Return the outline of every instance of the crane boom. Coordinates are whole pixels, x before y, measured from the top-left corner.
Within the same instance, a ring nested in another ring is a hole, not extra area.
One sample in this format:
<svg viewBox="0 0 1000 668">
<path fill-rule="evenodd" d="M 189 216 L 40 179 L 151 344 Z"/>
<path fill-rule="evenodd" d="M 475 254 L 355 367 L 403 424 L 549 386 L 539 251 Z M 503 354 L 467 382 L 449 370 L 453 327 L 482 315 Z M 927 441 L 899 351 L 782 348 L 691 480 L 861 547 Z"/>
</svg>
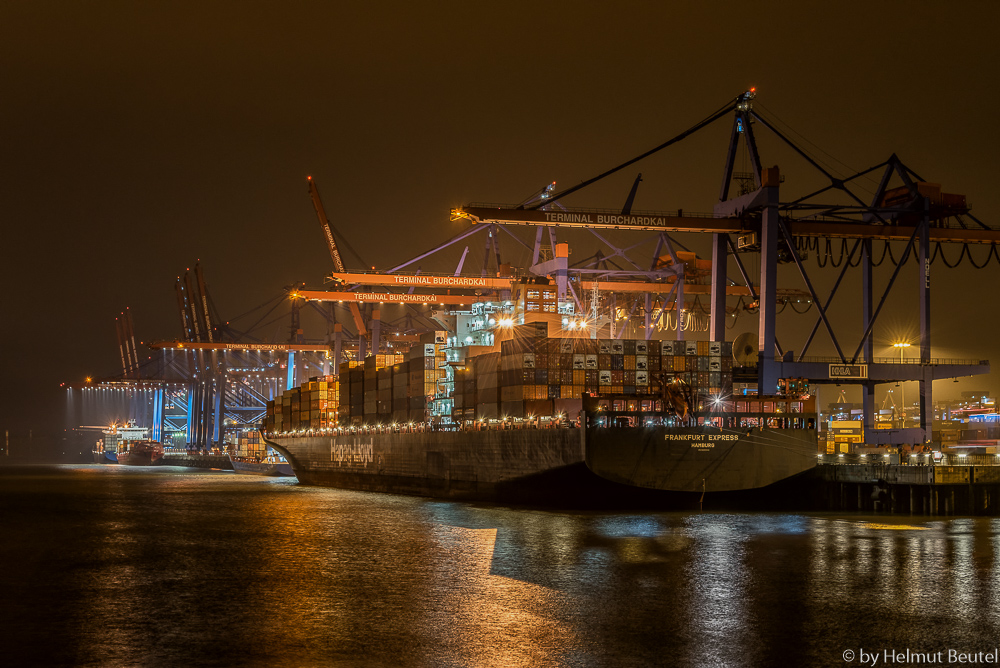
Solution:
<svg viewBox="0 0 1000 668">
<path fill-rule="evenodd" d="M 414 303 L 472 303 L 476 301 L 488 301 L 497 290 L 509 290 L 517 279 L 506 277 L 475 277 L 402 274 L 379 274 L 333 273 L 330 278 L 342 284 L 381 286 L 476 289 L 482 293 L 488 290 L 490 294 L 481 294 L 479 299 L 468 296 L 459 297 L 467 301 L 457 302 L 433 295 L 408 295 L 409 300 Z M 596 286 L 600 292 L 665 293 L 673 289 L 676 279 L 671 277 L 665 282 L 623 281 L 582 279 L 578 283 L 583 290 L 591 290 Z M 307 299 L 326 301 L 348 301 L 347 297 L 333 296 L 351 293 L 307 291 L 299 290 L 297 294 Z M 398 301 L 394 296 L 383 293 L 355 293 L 357 302 Z M 688 295 L 710 295 L 711 285 L 684 282 L 684 292 Z M 745 286 L 731 285 L 726 287 L 726 295 L 731 296 L 751 296 L 751 290 Z M 809 297 L 809 293 L 801 290 L 779 290 L 779 297 L 805 299 Z"/>
<path fill-rule="evenodd" d="M 182 335 L 185 340 L 192 340 L 191 331 L 188 319 L 187 309 L 185 305 L 185 297 L 179 275 L 175 284 L 175 288 L 180 316 L 182 321 Z"/>
<path fill-rule="evenodd" d="M 208 296 L 207 289 L 200 266 L 200 261 L 195 266 L 196 283 L 198 290 L 201 312 L 208 342 L 213 342 L 212 328 L 208 302 Z"/>
<path fill-rule="evenodd" d="M 345 266 L 343 262 L 333 234 L 332 227 L 326 214 L 316 185 L 311 176 L 307 177 L 310 195 L 326 240 L 331 257 L 338 272 L 345 272 Z"/>
<path fill-rule="evenodd" d="M 315 182 L 310 175 L 307 179 L 309 184 L 309 192 L 328 246 L 329 251 L 337 272 L 344 273 L 345 267 L 335 240 L 332 227 L 326 214 Z M 350 309 L 359 337 L 368 336 L 364 321 L 357 303 L 350 303 Z M 377 353 L 378 342 L 373 342 L 373 346 Z"/>
<path fill-rule="evenodd" d="M 125 328 L 126 338 L 126 351 L 130 356 L 130 365 L 134 370 L 135 377 L 139 379 L 139 362 L 135 339 L 133 320 L 128 306 L 125 313 L 125 319 L 123 324 Z"/>
<path fill-rule="evenodd" d="M 125 339 L 123 335 L 123 323 L 117 318 L 115 319 L 116 333 L 118 338 L 122 364 L 123 364 L 123 378 L 127 378 L 129 374 L 129 366 L 126 360 L 126 352 L 125 354 L 126 346 Z"/>
<path fill-rule="evenodd" d="M 624 215 L 616 211 L 573 209 L 554 211 L 474 206 L 469 206 L 451 209 L 451 220 L 467 219 L 474 224 L 498 224 L 606 229 L 622 229 L 646 231 L 739 234 L 751 231 L 741 218 L 682 215 L 671 213 L 648 213 Z M 877 239 L 903 241 L 910 239 L 914 230 L 913 225 L 829 221 L 803 219 L 788 221 L 789 232 L 794 237 L 816 237 Z M 995 244 L 1000 242 L 1000 230 L 990 229 L 981 230 L 939 227 L 931 227 L 929 231 L 930 242 Z"/>
</svg>

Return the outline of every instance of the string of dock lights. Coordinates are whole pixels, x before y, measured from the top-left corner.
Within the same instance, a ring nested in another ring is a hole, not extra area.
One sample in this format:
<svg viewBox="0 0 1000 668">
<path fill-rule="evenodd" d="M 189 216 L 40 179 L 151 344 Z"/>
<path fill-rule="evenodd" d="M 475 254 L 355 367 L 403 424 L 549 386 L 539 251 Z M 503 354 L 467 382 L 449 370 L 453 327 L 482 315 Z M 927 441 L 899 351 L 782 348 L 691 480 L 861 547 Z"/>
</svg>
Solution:
<svg viewBox="0 0 1000 668">
<path fill-rule="evenodd" d="M 273 431 L 265 432 L 268 436 L 281 435 L 300 436 L 351 433 L 363 434 L 382 433 L 387 430 L 422 428 L 427 427 L 427 423 L 415 423 L 411 421 L 406 423 L 379 424 L 347 427 L 327 427 L 292 430 L 277 432 Z M 521 418 L 513 418 L 506 416 L 498 418 L 480 418 L 474 421 L 482 424 L 490 423 L 533 423 L 536 419 L 547 420 L 566 420 L 568 416 L 565 412 L 549 416 L 538 416 L 532 415 Z"/>
<path fill-rule="evenodd" d="M 372 430 L 394 429 L 406 427 L 411 428 L 415 426 L 412 421 L 404 424 L 400 423 L 368 425 L 364 427 L 329 427 L 302 429 L 278 432 L 267 432 L 270 434 L 288 434 L 295 435 L 320 433 L 323 434 L 344 432 L 345 433 L 368 433 Z"/>
</svg>

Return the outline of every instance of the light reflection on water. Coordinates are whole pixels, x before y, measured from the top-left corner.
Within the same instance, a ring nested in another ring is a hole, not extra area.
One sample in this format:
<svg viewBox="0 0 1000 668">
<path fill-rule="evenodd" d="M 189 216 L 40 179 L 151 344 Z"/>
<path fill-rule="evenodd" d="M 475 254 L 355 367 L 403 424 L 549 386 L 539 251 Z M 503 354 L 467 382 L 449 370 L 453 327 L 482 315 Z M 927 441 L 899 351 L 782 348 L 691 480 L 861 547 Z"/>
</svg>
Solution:
<svg viewBox="0 0 1000 668">
<path fill-rule="evenodd" d="M 1000 521 L 988 518 L 931 519 L 918 517 L 724 513 L 633 513 L 551 512 L 304 487 L 291 480 L 270 480 L 219 473 L 95 466 L 12 472 L 0 469 L 0 564 L 0 632 L 5 662 L 24 665 L 383 665 L 387 666 L 842 665 L 845 648 L 990 651 L 1000 631 L 1000 579 L 996 571 Z"/>
<path fill-rule="evenodd" d="M 691 594 L 687 606 L 690 628 L 687 635 L 699 641 L 691 643 L 684 665 L 736 665 L 740 663 L 746 645 L 750 612 L 747 607 L 749 571 L 746 566 L 746 518 L 732 515 L 691 516 L 686 521 L 688 534 L 692 539 L 690 558 L 686 566 L 686 579 L 690 582 Z"/>
</svg>

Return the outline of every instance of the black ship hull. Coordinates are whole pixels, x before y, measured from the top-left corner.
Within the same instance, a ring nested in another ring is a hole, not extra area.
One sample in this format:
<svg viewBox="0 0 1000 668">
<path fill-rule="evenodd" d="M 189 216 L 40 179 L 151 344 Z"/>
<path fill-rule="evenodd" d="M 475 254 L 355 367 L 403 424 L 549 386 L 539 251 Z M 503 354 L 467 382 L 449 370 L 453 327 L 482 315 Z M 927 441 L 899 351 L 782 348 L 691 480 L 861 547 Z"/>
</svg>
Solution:
<svg viewBox="0 0 1000 668">
<path fill-rule="evenodd" d="M 563 428 L 501 430 L 275 436 L 264 437 L 266 442 L 284 455 L 302 484 L 440 498 L 569 507 L 645 507 L 677 508 L 698 507 L 703 491 L 737 505 L 751 505 L 756 491 L 806 471 L 817 464 L 814 430 L 773 430 L 768 435 L 741 433 L 718 447 L 699 447 L 700 437 L 670 441 L 666 434 L 705 434 L 706 429 L 663 428 L 601 429 Z"/>
<path fill-rule="evenodd" d="M 133 466 L 147 466 L 156 465 L 163 458 L 164 452 L 162 445 L 158 443 L 150 441 L 140 441 L 138 442 L 132 442 L 127 450 L 120 450 L 117 454 L 117 460 L 119 464 Z"/>
<path fill-rule="evenodd" d="M 520 430 L 458 431 L 324 435 L 318 436 L 268 437 L 265 442 L 283 454 L 301 483 L 347 489 L 469 500 L 524 502 L 554 502 L 595 476 L 586 469 L 580 429 L 542 430 Z M 548 481 L 540 484 L 540 476 Z"/>
<path fill-rule="evenodd" d="M 193 452 L 183 453 L 171 452 L 166 454 L 156 462 L 162 466 L 175 466 L 188 468 L 207 469 L 232 470 L 232 465 L 227 455 L 205 454 Z"/>
<path fill-rule="evenodd" d="M 139 452 L 132 451 L 128 452 L 118 452 L 118 464 L 133 466 L 150 466 L 157 462 L 159 458 L 154 459 L 152 453 L 146 452 Z"/>
<path fill-rule="evenodd" d="M 587 440 L 587 466 L 598 475 L 622 484 L 664 491 L 717 493 L 759 489 L 806 472 L 817 465 L 817 435 L 815 429 L 723 429 L 712 427 L 645 427 L 641 428 L 589 429 Z"/>
</svg>

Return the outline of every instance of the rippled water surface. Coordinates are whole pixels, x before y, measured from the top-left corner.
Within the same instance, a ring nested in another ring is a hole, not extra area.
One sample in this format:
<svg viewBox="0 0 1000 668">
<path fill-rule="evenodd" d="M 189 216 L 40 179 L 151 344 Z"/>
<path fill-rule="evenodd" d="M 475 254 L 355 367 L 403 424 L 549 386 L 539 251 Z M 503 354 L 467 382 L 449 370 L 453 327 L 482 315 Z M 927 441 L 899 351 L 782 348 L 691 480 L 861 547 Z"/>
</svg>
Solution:
<svg viewBox="0 0 1000 668">
<path fill-rule="evenodd" d="M 178 469 L 81 466 L 46 469 L 0 469 L 0 665 L 501 666 L 861 666 L 859 650 L 879 653 L 878 665 L 886 665 L 884 652 L 991 652 L 1000 642 L 1000 521 L 985 518 L 944 520 L 895 516 L 659 513 L 629 514 L 552 512 L 305 487 L 293 481 Z"/>
</svg>

